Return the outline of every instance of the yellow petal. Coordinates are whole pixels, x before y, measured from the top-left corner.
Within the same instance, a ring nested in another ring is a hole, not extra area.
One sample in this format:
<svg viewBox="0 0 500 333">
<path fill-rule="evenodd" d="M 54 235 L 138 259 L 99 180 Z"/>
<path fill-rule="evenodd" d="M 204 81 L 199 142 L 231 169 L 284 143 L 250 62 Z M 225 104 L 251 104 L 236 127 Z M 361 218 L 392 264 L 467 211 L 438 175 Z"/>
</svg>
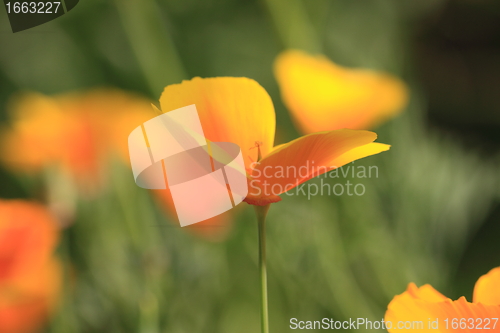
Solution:
<svg viewBox="0 0 500 333">
<path fill-rule="evenodd" d="M 373 142 L 366 145 L 351 149 L 337 158 L 336 159 L 336 165 L 341 166 L 345 165 L 353 161 L 385 151 L 389 150 L 391 146 L 386 144 Z"/>
<path fill-rule="evenodd" d="M 374 132 L 344 129 L 333 131 L 316 133 L 304 136 L 279 147 L 263 158 L 259 164 L 255 165 L 252 175 L 254 185 L 259 185 L 261 189 L 267 188 L 271 190 L 264 193 L 280 194 L 312 178 L 360 158 L 375 154 L 388 149 L 388 145 L 371 143 L 378 137 Z M 251 188 L 249 196 L 261 197 L 261 193 L 253 193 Z"/>
<path fill-rule="evenodd" d="M 60 146 L 65 140 L 62 134 L 68 129 L 73 129 L 75 124 L 64 114 L 55 100 L 37 93 L 27 93 L 18 96 L 11 101 L 9 105 L 9 110 L 14 121 L 11 127 L 3 131 L 0 139 L 1 148 L 1 152 L 0 156 L 3 162 L 14 169 L 20 169 L 32 171 L 37 170 L 56 159 L 59 154 Z"/>
<path fill-rule="evenodd" d="M 498 267 L 493 269 L 488 273 L 479 278 L 474 288 L 473 301 L 478 302 L 483 304 L 494 305 L 500 305 L 500 267 Z"/>
<path fill-rule="evenodd" d="M 272 102 L 266 91 L 256 81 L 246 78 L 223 77 L 215 78 L 202 78 L 196 77 L 191 80 L 172 85 L 166 87 L 160 99 L 161 108 L 164 113 L 185 106 L 195 104 L 197 109 L 206 138 L 211 141 L 231 142 L 239 145 L 242 151 L 246 167 L 256 160 L 258 151 L 254 149 L 256 142 L 260 143 L 260 148 L 263 155 L 271 151 L 274 139 L 275 129 L 275 114 Z"/>
<path fill-rule="evenodd" d="M 395 296 L 388 306 L 388 308 L 384 320 L 391 323 L 392 329 L 388 329 L 389 332 L 397 331 L 397 326 L 399 322 L 416 322 L 423 321 L 427 322 L 429 318 L 435 319 L 438 314 L 433 313 L 431 308 L 426 306 L 432 303 L 429 299 L 425 299 L 424 295 L 420 295 L 420 289 L 413 284 L 410 284 L 407 290 L 403 294 Z M 439 293 L 429 286 L 424 287 L 428 290 L 421 293 L 424 294 L 429 298 L 439 297 Z M 444 302 L 446 298 L 445 299 L 436 301 Z M 438 332 L 445 332 L 443 331 L 435 331 Z M 424 329 L 423 332 L 427 332 Z M 424 296 L 424 298 L 419 297 Z"/>
<path fill-rule="evenodd" d="M 426 286 L 418 288 L 412 283 L 402 295 L 395 296 L 389 305 L 384 320 L 391 323 L 392 329 L 388 329 L 389 332 L 397 332 L 403 329 L 397 325 L 408 325 L 404 331 L 430 332 L 476 332 L 479 330 L 473 330 L 479 325 L 484 329 L 486 324 L 491 331 L 498 331 L 500 323 L 496 323 L 495 330 L 492 329 L 496 321 L 491 318 L 499 318 L 500 314 L 500 306 L 495 306 L 470 303 L 463 297 L 456 301 L 451 301 L 436 291 L 430 286 Z M 438 326 L 428 326 L 437 320 Z M 453 324 L 454 320 L 459 329 L 453 329 Z M 464 326 L 460 327 L 462 321 Z M 445 320 L 448 319 L 448 326 Z"/>
<path fill-rule="evenodd" d="M 413 283 L 411 283 L 408 287 L 407 292 L 414 298 L 422 299 L 422 300 L 430 302 L 438 302 L 448 300 L 448 298 L 443 295 L 435 289 L 430 285 L 427 284 L 419 288 Z"/>
<path fill-rule="evenodd" d="M 370 70 L 344 68 L 335 64 L 322 55 L 312 56 L 300 51 L 290 50 L 284 52 L 278 56 L 275 62 L 275 75 L 279 84 L 283 101 L 293 115 L 299 128 L 306 134 L 321 131 L 346 128 L 355 129 L 365 129 L 372 128 L 382 122 L 398 114 L 407 102 L 407 88 L 402 81 L 390 75 Z"/>
</svg>

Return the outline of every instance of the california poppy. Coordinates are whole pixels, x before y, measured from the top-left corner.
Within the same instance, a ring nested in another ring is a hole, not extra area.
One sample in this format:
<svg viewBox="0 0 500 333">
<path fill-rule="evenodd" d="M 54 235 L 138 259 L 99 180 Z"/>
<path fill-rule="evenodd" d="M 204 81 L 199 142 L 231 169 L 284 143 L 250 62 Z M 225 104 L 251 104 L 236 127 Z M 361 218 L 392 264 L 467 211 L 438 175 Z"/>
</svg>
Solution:
<svg viewBox="0 0 500 333">
<path fill-rule="evenodd" d="M 27 333 L 36 331 L 45 323 L 56 306 L 61 284 L 61 270 L 59 260 L 53 255 L 58 239 L 58 231 L 55 221 L 46 209 L 39 204 L 18 200 L 0 201 L 0 333 Z"/>
<path fill-rule="evenodd" d="M 88 92 L 72 93 L 50 96 L 34 93 L 21 94 L 14 98 L 9 107 L 12 120 L 11 126 L 2 133 L 0 146 L 4 163 L 13 168 L 27 172 L 38 172 L 48 166 L 55 166 L 72 177 L 82 187 L 96 186 L 101 180 L 100 175 L 111 155 L 122 154 L 128 159 L 127 138 L 131 130 L 155 115 L 148 100 L 135 95 L 112 89 L 97 89 Z"/>
<path fill-rule="evenodd" d="M 263 87 L 253 80 L 246 78 L 223 77 L 202 79 L 198 77 L 166 87 L 160 99 L 162 111 L 167 112 L 190 105 L 195 104 L 201 121 L 202 128 L 208 142 L 230 142 L 239 145 L 242 152 L 250 191 L 244 201 L 255 206 L 258 221 L 259 239 L 259 259 L 261 290 L 261 301 L 262 333 L 268 333 L 267 284 L 265 238 L 265 220 L 270 204 L 281 200 L 279 195 L 314 177 L 358 159 L 390 149 L 388 145 L 373 142 L 377 137 L 375 133 L 367 131 L 345 129 L 316 133 L 304 136 L 283 145 L 274 147 L 275 125 L 275 114 L 272 100 Z"/>
<path fill-rule="evenodd" d="M 385 317 L 385 321 L 390 323 L 387 327 L 389 332 L 395 332 L 404 325 L 405 330 L 409 330 L 436 332 L 467 332 L 487 330 L 495 332 L 500 331 L 500 289 L 500 267 L 491 270 L 477 281 L 474 290 L 472 302 L 468 302 L 464 296 L 454 302 L 437 291 L 431 285 L 425 285 L 419 288 L 415 284 L 411 283 L 403 294 L 394 297 L 388 307 Z"/>
<path fill-rule="evenodd" d="M 346 128 L 353 129 L 369 129 L 398 114 L 404 107 L 408 98 L 407 88 L 401 80 L 388 74 L 372 70 L 362 69 L 351 69 L 337 65 L 323 55 L 314 56 L 298 50 L 289 50 L 282 53 L 276 58 L 274 66 L 275 76 L 279 85 L 284 103 L 290 111 L 299 129 L 304 133 L 309 133 Z"/>
<path fill-rule="evenodd" d="M 47 167 L 55 167 L 64 175 L 76 183 L 80 192 L 86 195 L 94 193 L 104 183 L 103 174 L 111 157 L 117 156 L 128 164 L 129 160 L 127 142 L 128 136 L 133 129 L 157 115 L 147 98 L 115 89 L 94 89 L 89 91 L 69 93 L 52 96 L 47 96 L 37 93 L 28 93 L 20 94 L 13 99 L 9 107 L 12 123 L 0 136 L 0 148 L 2 161 L 14 170 L 29 173 L 38 173 Z M 223 217 L 216 217 L 204 223 L 204 227 L 197 226 L 190 229 L 209 238 L 217 239 L 226 233 L 230 224 L 231 216 L 227 214 Z M 68 199 L 67 192 L 57 198 L 58 202 L 51 202 L 51 206 L 58 214 L 62 223 L 69 223 L 72 218 L 74 204 Z M 168 191 L 153 191 L 159 203 L 169 214 L 174 209 Z"/>
<path fill-rule="evenodd" d="M 195 104 L 197 109 L 206 138 L 210 141 L 237 143 L 242 151 L 249 183 L 249 194 L 245 200 L 249 204 L 262 206 L 281 200 L 279 195 L 316 176 L 361 158 L 388 150 L 390 146 L 373 142 L 377 136 L 374 132 L 346 129 L 316 133 L 304 136 L 283 145 L 273 147 L 275 131 L 275 114 L 272 100 L 263 87 L 253 80 L 246 78 L 222 77 L 218 78 L 196 78 L 166 87 L 159 102 L 164 113 L 188 105 Z"/>
</svg>

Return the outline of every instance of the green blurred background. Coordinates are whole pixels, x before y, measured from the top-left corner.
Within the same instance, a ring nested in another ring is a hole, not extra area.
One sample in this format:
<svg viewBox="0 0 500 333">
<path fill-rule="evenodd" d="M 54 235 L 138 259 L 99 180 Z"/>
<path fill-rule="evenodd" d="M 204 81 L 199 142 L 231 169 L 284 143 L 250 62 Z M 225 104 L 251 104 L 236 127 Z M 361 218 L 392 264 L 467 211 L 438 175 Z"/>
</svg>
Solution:
<svg viewBox="0 0 500 333">
<path fill-rule="evenodd" d="M 411 88 L 411 103 L 402 115 L 376 129 L 380 141 L 393 145 L 391 151 L 360 161 L 356 165 L 378 165 L 380 177 L 363 180 L 367 190 L 362 197 L 283 197 L 283 201 L 273 205 L 268 218 L 268 252 L 271 332 L 289 332 L 289 319 L 316 320 L 326 317 L 340 319 L 365 317 L 379 321 L 393 296 L 404 291 L 408 282 L 429 283 L 452 299 L 464 295 L 470 300 L 474 281 L 500 263 L 499 145 L 500 135 L 500 2 L 494 0 L 255 0 L 82 0 L 74 10 L 54 21 L 13 35 L 4 10 L 0 10 L 0 122 L 7 122 L 6 106 L 13 93 L 26 90 L 52 94 L 107 85 L 137 92 L 157 101 L 164 86 L 197 76 L 245 76 L 255 79 L 271 94 L 277 112 L 277 145 L 299 136 L 282 101 L 271 69 L 277 53 L 289 47 L 323 53 L 339 64 L 387 71 L 403 78 Z M 239 332 L 258 332 L 260 323 L 256 225 L 252 208 L 244 203 L 234 216 L 231 231 L 223 240 L 215 242 L 176 226 L 146 191 L 135 186 L 129 167 L 116 163 L 110 178 L 111 187 L 95 199 L 79 200 L 74 224 L 65 229 L 59 251 L 65 262 L 66 279 L 64 297 L 46 332 Z M 38 198 L 39 184 L 0 166 L 0 198 Z"/>
</svg>

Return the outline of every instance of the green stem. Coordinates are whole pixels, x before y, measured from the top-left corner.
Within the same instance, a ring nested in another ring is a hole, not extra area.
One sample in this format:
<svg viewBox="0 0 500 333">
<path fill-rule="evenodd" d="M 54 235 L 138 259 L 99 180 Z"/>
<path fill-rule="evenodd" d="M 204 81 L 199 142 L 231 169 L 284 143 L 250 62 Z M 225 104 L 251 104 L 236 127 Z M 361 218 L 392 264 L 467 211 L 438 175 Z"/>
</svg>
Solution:
<svg viewBox="0 0 500 333">
<path fill-rule="evenodd" d="M 265 206 L 254 206 L 257 216 L 258 225 L 259 245 L 259 267 L 260 273 L 261 295 L 261 321 L 262 333 L 269 333 L 268 299 L 267 284 L 266 252 L 266 232 L 265 230 L 267 213 L 271 205 L 269 204 Z"/>
</svg>

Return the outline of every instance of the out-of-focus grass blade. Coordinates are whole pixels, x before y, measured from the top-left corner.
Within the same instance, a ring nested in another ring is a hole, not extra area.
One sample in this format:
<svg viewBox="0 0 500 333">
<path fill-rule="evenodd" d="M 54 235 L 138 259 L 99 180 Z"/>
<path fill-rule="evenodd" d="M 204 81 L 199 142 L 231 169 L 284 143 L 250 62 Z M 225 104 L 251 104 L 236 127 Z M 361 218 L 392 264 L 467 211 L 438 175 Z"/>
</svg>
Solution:
<svg viewBox="0 0 500 333">
<path fill-rule="evenodd" d="M 165 86 L 174 83 L 178 83 L 187 77 L 173 41 L 162 18 L 160 10 L 154 0 L 115 0 L 124 28 L 136 57 L 149 85 L 151 92 L 157 97 Z"/>
<path fill-rule="evenodd" d="M 306 50 L 310 52 L 318 52 L 322 49 L 313 26 L 309 20 L 306 12 L 301 0 L 264 0 L 265 3 L 273 20 L 280 38 L 286 48 L 294 48 Z"/>
</svg>

